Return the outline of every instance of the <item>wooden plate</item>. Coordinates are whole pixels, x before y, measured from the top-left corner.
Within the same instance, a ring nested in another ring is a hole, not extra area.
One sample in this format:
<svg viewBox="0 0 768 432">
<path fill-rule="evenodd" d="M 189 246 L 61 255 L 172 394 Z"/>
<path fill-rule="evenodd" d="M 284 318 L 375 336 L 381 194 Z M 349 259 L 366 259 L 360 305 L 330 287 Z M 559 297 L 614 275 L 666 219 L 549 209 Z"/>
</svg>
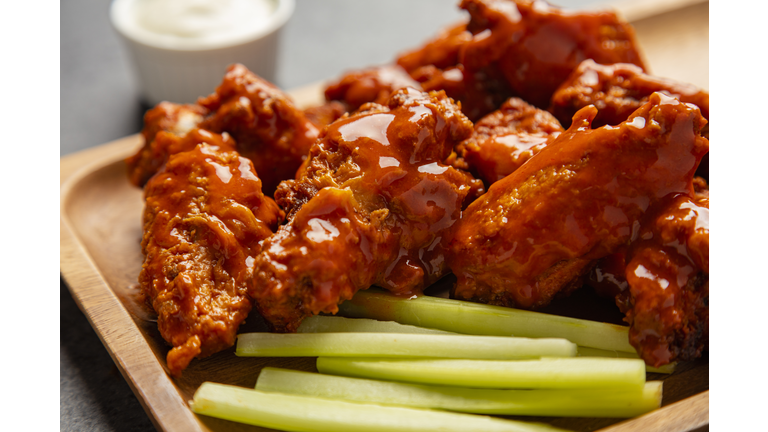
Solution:
<svg viewBox="0 0 768 432">
<path fill-rule="evenodd" d="M 302 358 L 237 358 L 232 348 L 202 360 L 194 360 L 180 379 L 171 378 L 164 363 L 168 347 L 160 336 L 152 315 L 138 298 L 137 278 L 143 258 L 140 251 L 142 199 L 141 191 L 128 183 L 123 160 L 142 145 L 141 136 L 135 135 L 61 158 L 60 164 L 61 198 L 61 239 L 60 260 L 61 272 L 76 302 L 86 316 L 158 430 L 165 431 L 259 431 L 264 429 L 193 414 L 186 405 L 197 388 L 204 380 L 253 387 L 259 372 L 264 365 L 314 371 L 314 359 Z M 673 78 L 708 88 L 708 1 L 686 0 L 675 2 L 655 0 L 630 4 L 617 4 L 617 8 L 633 23 L 649 64 L 656 75 Z M 545 422 L 568 429 L 582 431 L 681 431 L 707 427 L 709 419 L 708 359 L 680 365 L 672 376 L 649 374 L 649 379 L 665 380 L 663 408 L 647 415 L 630 420 L 614 419 L 515 417 L 520 419 Z M 290 92 L 299 105 L 308 106 L 321 100 L 322 85 L 314 85 Z M 245 330 L 256 330 L 264 327 L 258 318 L 249 318 Z"/>
</svg>

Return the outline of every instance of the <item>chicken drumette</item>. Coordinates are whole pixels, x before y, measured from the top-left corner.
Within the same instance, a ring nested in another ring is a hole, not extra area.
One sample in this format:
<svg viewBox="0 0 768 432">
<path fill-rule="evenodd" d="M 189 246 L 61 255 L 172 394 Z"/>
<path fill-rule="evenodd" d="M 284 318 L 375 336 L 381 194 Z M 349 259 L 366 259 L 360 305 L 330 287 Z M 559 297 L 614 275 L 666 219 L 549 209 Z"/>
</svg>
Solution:
<svg viewBox="0 0 768 432">
<path fill-rule="evenodd" d="M 673 195 L 646 218 L 637 238 L 626 248 L 599 261 L 587 282 L 601 294 L 614 298 L 630 326 L 630 342 L 648 364 L 657 366 L 678 360 L 692 360 L 708 349 L 709 315 L 708 311 L 709 265 L 709 195 L 706 182 L 700 178 L 694 178 L 694 195 Z"/>
<path fill-rule="evenodd" d="M 701 158 L 708 151 L 708 141 L 699 134 L 705 122 L 697 108 L 657 92 L 625 122 L 614 127 L 591 129 L 590 124 L 597 111 L 593 106 L 582 109 L 575 116 L 572 126 L 509 176 L 493 184 L 487 193 L 468 207 L 456 227 L 448 258 L 450 267 L 459 280 L 453 290 L 454 297 L 493 304 L 526 308 L 535 308 L 548 304 L 557 293 L 566 293 L 578 287 L 598 259 L 610 255 L 629 243 L 647 212 L 672 194 L 693 194 L 692 178 Z"/>
<path fill-rule="evenodd" d="M 264 194 L 272 195 L 280 181 L 293 178 L 318 134 L 318 128 L 340 116 L 339 107 L 332 105 L 311 111 L 317 127 L 302 110 L 298 109 L 286 94 L 268 82 L 260 78 L 241 65 L 235 64 L 229 68 L 222 82 L 213 94 L 199 99 L 197 104 L 182 105 L 164 102 L 147 112 L 142 133 L 145 144 L 137 153 L 126 160 L 131 182 L 140 187 L 157 172 L 174 152 L 189 150 L 195 146 L 194 137 L 190 137 L 185 146 L 170 146 L 167 142 L 156 138 L 163 135 L 183 136 L 196 127 L 214 133 L 233 137 L 239 154 L 251 160 L 263 183 Z"/>
<path fill-rule="evenodd" d="M 217 135 L 212 135 L 192 149 L 171 155 L 162 169 L 148 181 L 145 188 L 144 231 L 142 246 L 145 259 L 139 278 L 142 290 L 158 315 L 158 327 L 163 338 L 173 346 L 167 356 L 168 369 L 177 377 L 193 358 L 206 356 L 233 345 L 238 327 L 253 307 L 247 292 L 252 286 L 253 262 L 260 250 L 259 241 L 272 234 L 282 216 L 274 201 L 261 193 L 261 184 L 250 161 L 233 151 L 226 151 L 226 140 Z"/>
<path fill-rule="evenodd" d="M 375 284 L 402 295 L 415 294 L 445 274 L 444 248 L 448 230 L 459 220 L 464 203 L 482 189 L 481 182 L 443 162 L 452 155 L 453 146 L 471 134 L 472 125 L 453 102 L 441 92 L 428 94 L 411 88 L 394 92 L 386 106 L 375 104 L 364 105 L 359 112 L 343 117 L 327 127 L 311 150 L 310 159 L 296 180 L 282 183 L 275 198 L 288 213 L 289 221 L 273 236 L 265 241 L 255 264 L 255 281 L 250 291 L 259 311 L 275 331 L 294 332 L 303 318 L 321 312 L 336 312 L 338 303 L 351 297 L 357 291 Z"/>
<path fill-rule="evenodd" d="M 217 133 L 227 132 L 235 139 L 239 153 L 253 162 L 255 169 L 263 183 L 264 194 L 272 195 L 280 181 L 293 178 L 318 134 L 318 128 L 308 120 L 303 111 L 297 108 L 286 94 L 270 83 L 260 78 L 241 65 L 235 64 L 229 68 L 216 92 L 205 98 L 201 98 L 198 103 L 208 109 L 211 113 L 199 126 Z"/>
</svg>

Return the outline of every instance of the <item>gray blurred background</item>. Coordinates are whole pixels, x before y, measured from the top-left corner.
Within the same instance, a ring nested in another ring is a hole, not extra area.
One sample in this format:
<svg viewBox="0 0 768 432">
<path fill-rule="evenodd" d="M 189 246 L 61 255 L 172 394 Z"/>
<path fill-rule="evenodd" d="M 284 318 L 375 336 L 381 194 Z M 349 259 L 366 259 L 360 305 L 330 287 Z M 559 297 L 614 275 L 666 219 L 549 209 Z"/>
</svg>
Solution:
<svg viewBox="0 0 768 432">
<path fill-rule="evenodd" d="M 320 0 L 296 0 L 296 11 L 282 32 L 275 84 L 286 90 L 338 77 L 345 71 L 391 62 L 400 52 L 416 47 L 439 30 L 457 21 L 464 13 L 457 8 L 458 0 L 390 0 L 386 1 Z M 61 2 L 60 64 L 61 104 L 60 156 L 65 155 L 114 140 L 140 131 L 143 113 L 149 108 L 140 101 L 128 57 L 108 19 L 109 2 L 104 0 L 67 0 Z M 61 431 L 151 431 L 154 427 L 87 321 L 74 302 L 62 279 L 60 286 L 60 403 Z M 558 0 L 557 4 L 565 7 L 579 8 L 603 2 L 591 0 Z"/>
</svg>

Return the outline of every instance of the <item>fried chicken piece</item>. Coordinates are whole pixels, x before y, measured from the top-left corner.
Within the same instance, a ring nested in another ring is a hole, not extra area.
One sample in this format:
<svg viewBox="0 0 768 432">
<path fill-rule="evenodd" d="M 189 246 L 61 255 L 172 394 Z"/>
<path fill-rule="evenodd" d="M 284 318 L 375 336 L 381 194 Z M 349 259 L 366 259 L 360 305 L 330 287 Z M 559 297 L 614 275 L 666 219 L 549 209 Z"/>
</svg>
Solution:
<svg viewBox="0 0 768 432">
<path fill-rule="evenodd" d="M 658 91 L 674 97 L 684 102 L 697 105 L 705 119 L 709 120 L 709 96 L 708 92 L 695 86 L 646 74 L 642 69 L 632 64 L 620 63 L 609 65 L 600 65 L 591 60 L 585 60 L 579 66 L 554 94 L 549 109 L 566 128 L 577 110 L 589 105 L 594 105 L 599 109 L 592 126 L 614 125 L 624 121 L 638 108 L 647 101 L 651 94 Z M 709 156 L 705 155 L 696 173 L 705 179 L 709 179 Z M 704 137 L 709 138 L 708 125 L 701 131 Z"/>
<path fill-rule="evenodd" d="M 534 308 L 547 305 L 557 293 L 565 293 L 578 286 L 597 260 L 615 252 L 628 243 L 634 230 L 648 210 L 669 194 L 693 193 L 692 178 L 700 159 L 708 151 L 708 142 L 699 132 L 706 122 L 695 107 L 656 92 L 628 121 L 617 126 L 591 129 L 590 123 L 598 111 L 594 106 L 587 107 L 577 112 L 571 127 L 510 175 L 489 187 L 488 192 L 468 207 L 456 227 L 447 262 L 458 279 L 451 295 L 457 298 L 513 307 Z"/>
<path fill-rule="evenodd" d="M 701 177 L 695 177 L 693 196 L 679 195 L 671 197 L 644 221 L 636 239 L 628 248 L 600 260 L 587 283 L 599 293 L 614 298 L 621 311 L 626 314 L 625 320 L 630 324 L 630 342 L 649 365 L 658 366 L 674 361 L 696 359 L 708 346 L 709 196 L 707 184 Z"/>
<path fill-rule="evenodd" d="M 167 354 L 168 369 L 175 376 L 179 376 L 193 358 L 207 356 L 233 345 L 238 327 L 253 307 L 247 292 L 252 286 L 253 262 L 260 250 L 259 241 L 272 234 L 282 216 L 274 201 L 261 193 L 261 183 L 250 161 L 233 151 L 224 151 L 226 138 L 215 136 L 189 150 L 171 155 L 163 168 L 147 182 L 145 189 L 144 230 L 142 248 L 145 258 L 139 278 L 142 290 L 158 315 L 158 327 L 163 338 L 174 347 Z"/>
<path fill-rule="evenodd" d="M 134 186 L 141 187 L 161 168 L 171 154 L 193 148 L 198 143 L 194 143 L 190 146 L 184 145 L 177 149 L 168 144 L 177 142 L 169 139 L 157 141 L 156 138 L 160 132 L 174 136 L 184 136 L 201 122 L 208 113 L 207 109 L 199 105 L 189 104 L 184 105 L 167 102 L 162 102 L 144 114 L 144 126 L 141 133 L 144 140 L 144 146 L 135 154 L 125 160 L 128 167 L 129 180 Z"/>
<path fill-rule="evenodd" d="M 476 177 L 481 179 L 487 187 L 510 174 L 545 147 L 547 143 L 563 133 L 562 125 L 548 112 L 538 109 L 517 98 L 511 98 L 504 103 L 501 108 L 484 117 L 476 123 L 472 136 L 457 146 L 456 150 L 459 156 L 465 160 L 470 172 Z"/>
<path fill-rule="evenodd" d="M 627 247 L 625 247 L 615 253 L 599 260 L 589 276 L 586 283 L 595 290 L 597 294 L 603 297 L 614 299 L 625 293 L 629 285 L 626 279 Z M 705 179 L 697 176 L 693 178 L 693 190 L 694 188 L 693 201 L 703 201 L 709 202 L 709 192 L 708 185 Z M 620 300 L 619 305 L 622 309 L 626 308 L 620 304 Z"/>
<path fill-rule="evenodd" d="M 468 71 L 476 71 L 491 66 L 499 69 L 516 96 L 535 106 L 545 109 L 549 106 L 551 96 L 560 85 L 583 60 L 592 59 L 601 64 L 631 63 L 643 68 L 643 62 L 636 43 L 633 28 L 612 12 L 575 12 L 565 11 L 540 0 L 462 0 L 460 7 L 468 11 L 471 17 L 467 27 L 474 37 L 461 48 L 460 61 Z"/>
<path fill-rule="evenodd" d="M 264 193 L 271 196 L 281 180 L 292 179 L 318 135 L 319 131 L 293 103 L 286 94 L 270 83 L 250 72 L 244 65 L 236 64 L 229 67 L 220 86 L 208 97 L 199 99 L 198 103 L 209 110 L 211 114 L 201 123 L 200 127 L 218 133 L 227 132 L 237 141 L 237 150 L 243 156 L 251 160 L 263 184 Z"/>
<path fill-rule="evenodd" d="M 469 175 L 443 162 L 452 155 L 453 146 L 470 135 L 473 126 L 444 92 L 426 93 L 408 87 L 392 94 L 387 106 L 368 104 L 355 114 L 345 116 L 327 127 L 311 150 L 310 159 L 298 180 L 282 182 L 275 199 L 288 213 L 289 221 L 263 243 L 263 250 L 256 260 L 255 281 L 250 291 L 259 311 L 276 332 L 294 332 L 304 317 L 322 312 L 335 313 L 339 303 L 352 297 L 355 292 L 375 284 L 402 295 L 416 294 L 446 273 L 443 246 L 449 229 L 458 221 L 463 207 L 481 185 Z"/>
<path fill-rule="evenodd" d="M 420 84 L 411 78 L 404 69 L 396 65 L 384 65 L 386 66 L 373 67 L 348 73 L 337 81 L 328 85 L 324 92 L 327 101 L 340 101 L 345 104 L 347 113 L 358 110 L 363 104 L 368 103 L 386 104 L 393 92 L 399 89 L 410 87 L 422 91 Z"/>
<path fill-rule="evenodd" d="M 549 109 L 564 126 L 569 126 L 573 115 L 582 108 L 589 105 L 596 105 L 598 112 L 593 123 L 593 127 L 618 124 L 624 121 L 637 109 L 646 102 L 652 93 L 661 92 L 674 97 L 683 102 L 692 103 L 698 106 L 704 119 L 709 119 L 709 93 L 695 86 L 646 74 L 640 67 L 632 64 L 620 63 L 608 65 L 601 65 L 589 59 L 583 61 L 553 95 Z"/>
<path fill-rule="evenodd" d="M 642 229 L 639 238 L 629 247 L 626 277 L 629 288 L 616 301 L 626 315 L 625 319 L 630 325 L 629 340 L 647 364 L 658 367 L 672 361 L 696 359 L 708 347 L 709 313 L 708 309 L 709 267 L 709 197 L 697 199 L 681 194 L 670 200 Z"/>
</svg>

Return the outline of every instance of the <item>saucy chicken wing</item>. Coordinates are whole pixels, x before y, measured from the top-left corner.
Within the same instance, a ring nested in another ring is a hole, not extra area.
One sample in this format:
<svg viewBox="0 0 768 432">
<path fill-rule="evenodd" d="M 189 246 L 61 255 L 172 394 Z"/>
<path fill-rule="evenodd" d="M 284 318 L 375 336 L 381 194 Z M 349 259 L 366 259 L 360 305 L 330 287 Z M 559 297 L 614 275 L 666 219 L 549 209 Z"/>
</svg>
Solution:
<svg viewBox="0 0 768 432">
<path fill-rule="evenodd" d="M 253 307 L 247 292 L 252 286 L 253 262 L 260 250 L 259 241 L 272 234 L 282 216 L 274 201 L 261 193 L 261 183 L 250 161 L 233 151 L 226 151 L 225 138 L 213 136 L 192 149 L 171 155 L 162 169 L 148 181 L 145 188 L 144 233 L 141 245 L 145 258 L 139 278 L 142 290 L 158 315 L 158 327 L 163 338 L 174 347 L 167 354 L 168 368 L 173 375 L 179 376 L 193 358 L 207 356 L 233 345 L 238 327 Z"/>
<path fill-rule="evenodd" d="M 626 249 L 600 260 L 590 276 L 588 283 L 600 294 L 613 297 L 630 325 L 630 342 L 649 365 L 658 366 L 679 360 L 692 360 L 708 349 L 709 227 L 709 195 L 706 182 L 700 178 L 694 178 L 694 196 L 676 195 L 671 197 L 644 221 L 638 236 Z"/>
<path fill-rule="evenodd" d="M 468 71 L 480 70 L 495 63 L 516 95 L 532 105 L 545 109 L 549 106 L 551 96 L 560 85 L 583 60 L 592 59 L 601 64 L 630 63 L 643 68 L 643 61 L 637 48 L 633 28 L 612 12 L 573 12 L 560 9 L 540 0 L 462 0 L 460 7 L 468 11 L 471 17 L 467 27 L 474 37 L 462 49 L 460 61 Z"/>
<path fill-rule="evenodd" d="M 208 97 L 199 99 L 198 103 L 208 109 L 211 113 L 199 126 L 217 133 L 227 132 L 236 140 L 238 153 L 251 160 L 263 184 L 263 192 L 271 197 L 280 181 L 293 178 L 318 134 L 318 128 L 313 125 L 301 110 L 297 108 L 286 94 L 270 83 L 258 77 L 242 65 L 236 64 L 229 68 L 220 86 Z"/>
<path fill-rule="evenodd" d="M 183 136 L 196 127 L 215 133 L 233 137 L 238 152 L 253 163 L 263 183 L 263 192 L 271 196 L 280 181 L 293 178 L 318 134 L 319 127 L 341 115 L 337 103 L 317 109 L 311 113 L 318 126 L 296 107 L 287 95 L 271 84 L 255 75 L 242 65 L 236 64 L 230 66 L 222 82 L 213 94 L 198 100 L 198 104 L 179 105 L 164 101 L 146 113 L 142 133 L 145 145 L 136 154 L 126 159 L 129 171 L 129 179 L 134 185 L 142 187 L 150 177 L 158 171 L 173 153 L 193 149 L 197 143 L 194 136 L 183 142 L 176 142 L 171 135 Z M 166 139 L 157 140 L 162 134 Z"/>
<path fill-rule="evenodd" d="M 553 95 L 549 109 L 564 126 L 569 126 L 573 115 L 582 108 L 589 105 L 596 105 L 598 112 L 593 122 L 593 127 L 618 124 L 626 120 L 631 114 L 648 100 L 649 96 L 655 92 L 661 92 L 674 97 L 683 102 L 692 103 L 698 106 L 704 119 L 709 119 L 709 93 L 695 86 L 646 74 L 640 67 L 632 64 L 620 63 L 608 65 L 599 64 L 590 59 L 583 61 Z"/>
<path fill-rule="evenodd" d="M 145 144 L 137 153 L 126 159 L 129 180 L 134 186 L 141 187 L 162 167 L 170 155 L 180 151 L 191 150 L 198 142 L 180 142 L 172 138 L 185 135 L 199 124 L 208 113 L 207 109 L 199 105 L 189 104 L 184 105 L 167 102 L 162 102 L 144 114 L 144 125 L 141 133 Z M 159 135 L 163 136 L 160 140 L 156 139 Z"/>
<path fill-rule="evenodd" d="M 500 109 L 484 117 L 476 123 L 472 136 L 458 145 L 456 151 L 465 162 L 468 169 L 474 176 L 480 178 L 487 187 L 510 174 L 546 146 L 548 142 L 560 135 L 563 131 L 561 125 L 549 112 L 538 109 L 517 98 L 511 98 L 502 105 Z"/>
<path fill-rule="evenodd" d="M 549 109 L 566 128 L 577 110 L 589 105 L 594 105 L 599 109 L 592 126 L 614 125 L 624 121 L 638 108 L 647 101 L 651 94 L 658 91 L 674 97 L 683 102 L 692 103 L 698 106 L 703 117 L 709 121 L 709 92 L 692 85 L 649 75 L 640 68 L 632 64 L 620 63 L 609 65 L 600 65 L 591 60 L 585 60 L 579 66 L 554 94 Z M 706 154 L 697 171 L 697 175 L 709 179 L 709 154 Z M 709 138 L 708 123 L 701 132 L 704 137 Z"/>
<path fill-rule="evenodd" d="M 446 273 L 443 249 L 448 231 L 458 220 L 465 202 L 482 189 L 481 182 L 443 162 L 452 154 L 455 144 L 470 136 L 472 125 L 453 102 L 441 92 L 427 94 L 408 87 L 393 93 L 386 106 L 375 104 L 364 105 L 357 113 L 345 116 L 327 127 L 311 150 L 309 159 L 297 180 L 282 182 L 275 198 L 288 214 L 288 222 L 263 243 L 262 253 L 256 259 L 254 284 L 250 291 L 259 311 L 275 331 L 294 332 L 303 318 L 322 312 L 336 313 L 339 302 L 349 299 L 357 291 L 375 284 L 402 295 L 417 293 Z"/>
<path fill-rule="evenodd" d="M 629 340 L 639 354 L 649 365 L 658 366 L 677 360 L 689 360 L 699 357 L 708 346 L 709 314 L 708 306 L 709 282 L 709 198 L 693 198 L 687 195 L 679 195 L 670 200 L 643 228 L 638 239 L 630 247 L 627 254 L 626 280 L 629 288 L 617 300 L 630 325 Z"/>
<path fill-rule="evenodd" d="M 661 200 L 673 194 L 693 194 L 692 178 L 701 158 L 708 151 L 708 141 L 699 134 L 706 121 L 695 107 L 657 92 L 626 121 L 616 126 L 592 129 L 590 123 L 598 111 L 593 105 L 577 112 L 571 127 L 510 175 L 490 186 L 487 193 L 469 206 L 456 226 L 448 257 L 449 266 L 457 278 L 452 296 L 492 304 L 525 308 L 535 308 L 548 304 L 557 293 L 566 293 L 579 286 L 597 260 L 615 252 L 628 243 L 646 212 Z"/>
</svg>

